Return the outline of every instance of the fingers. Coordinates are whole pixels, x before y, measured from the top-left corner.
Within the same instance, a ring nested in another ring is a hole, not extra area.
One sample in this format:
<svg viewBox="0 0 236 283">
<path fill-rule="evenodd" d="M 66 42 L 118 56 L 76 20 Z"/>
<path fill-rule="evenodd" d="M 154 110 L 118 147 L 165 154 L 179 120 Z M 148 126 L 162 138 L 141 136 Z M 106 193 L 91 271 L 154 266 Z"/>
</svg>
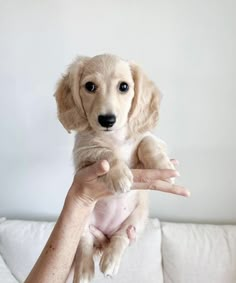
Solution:
<svg viewBox="0 0 236 283">
<path fill-rule="evenodd" d="M 134 183 L 131 190 L 153 190 L 165 192 L 183 196 L 187 197 L 190 196 L 190 192 L 186 189 L 184 187 L 172 184 L 166 181 L 171 178 L 179 176 L 179 172 L 175 170 L 169 169 L 164 169 L 160 170 L 156 169 L 131 169 L 134 179 Z M 98 161 L 92 165 L 85 168 L 81 170 L 79 178 L 83 177 L 85 181 L 89 181 L 96 180 L 100 176 L 104 175 L 109 171 L 110 167 L 109 163 L 105 160 L 100 160 L 102 161 Z M 172 163 L 177 165 L 178 161 L 173 158 Z M 99 232 L 93 232 L 97 233 L 98 237 L 102 235 L 101 231 L 99 235 L 98 234 Z"/>
<path fill-rule="evenodd" d="M 133 169 L 132 171 L 134 178 L 134 182 L 135 182 L 132 187 L 132 190 L 153 190 L 165 192 L 183 196 L 187 197 L 190 196 L 190 192 L 188 190 L 181 186 L 177 185 L 175 185 L 167 181 L 168 180 L 174 177 L 180 176 L 179 172 L 175 170 L 167 169 L 157 170 L 159 169 Z M 178 165 L 179 164 L 177 160 L 173 159 L 171 161 L 174 165 Z"/>
<path fill-rule="evenodd" d="M 184 187 L 169 183 L 165 181 L 161 180 L 157 180 L 149 183 L 134 183 L 132 187 L 132 190 L 150 190 L 159 191 L 167 193 L 170 193 L 187 197 L 190 196 L 190 192 L 186 189 Z"/>
<path fill-rule="evenodd" d="M 97 177 L 101 176 L 105 174 L 109 171 L 110 167 L 109 162 L 105 160 L 102 160 L 98 161 L 92 165 L 85 168 L 80 171 L 81 175 L 81 177 L 85 178 L 86 181 L 91 181 L 97 179 Z"/>
<path fill-rule="evenodd" d="M 109 240 L 108 239 L 101 231 L 94 226 L 92 225 L 89 226 L 90 231 L 92 234 L 103 248 L 106 244 L 107 244 Z"/>
<path fill-rule="evenodd" d="M 180 175 L 179 172 L 171 169 L 164 169 L 160 170 L 156 169 L 134 169 L 130 170 L 132 171 L 134 179 L 134 182 L 146 183 L 151 181 L 158 180 L 156 179 L 164 180 L 179 176 Z"/>
</svg>

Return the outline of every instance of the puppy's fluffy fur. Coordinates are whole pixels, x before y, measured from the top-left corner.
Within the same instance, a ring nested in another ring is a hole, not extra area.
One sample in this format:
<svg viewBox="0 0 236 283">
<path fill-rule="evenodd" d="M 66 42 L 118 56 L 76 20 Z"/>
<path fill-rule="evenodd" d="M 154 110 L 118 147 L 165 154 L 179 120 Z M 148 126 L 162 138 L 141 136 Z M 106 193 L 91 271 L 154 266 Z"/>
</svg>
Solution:
<svg viewBox="0 0 236 283">
<path fill-rule="evenodd" d="M 110 238 L 109 245 L 104 249 L 100 262 L 100 269 L 107 277 L 117 274 L 122 256 L 129 244 L 126 230 L 131 225 L 135 226 L 137 237 L 142 232 L 148 215 L 147 194 L 143 191 L 133 191 L 129 192 L 133 181 L 130 168 L 145 168 L 156 169 L 173 168 L 165 151 L 165 145 L 148 132 L 156 125 L 159 114 L 159 104 L 160 98 L 159 91 L 138 66 L 133 63 L 123 60 L 113 55 L 100 55 L 92 58 L 86 57 L 78 57 L 70 66 L 66 74 L 59 82 L 55 95 L 57 103 L 59 120 L 68 131 L 73 130 L 77 132 L 75 139 L 74 154 L 75 171 L 104 158 L 109 161 L 111 167 L 109 173 L 101 178 L 115 194 L 97 203 L 90 220 L 80 241 L 75 259 L 75 265 L 74 282 L 90 282 L 94 275 L 94 266 L 93 257 L 95 240 L 88 230 L 88 225 L 92 223 Z M 98 116 L 110 114 L 116 116 L 116 121 L 112 127 L 104 128 L 99 122 Z M 96 90 L 92 92 L 87 91 L 85 84 L 92 81 L 96 86 Z M 126 82 L 129 88 L 127 92 L 120 92 L 119 87 L 121 82 Z"/>
</svg>

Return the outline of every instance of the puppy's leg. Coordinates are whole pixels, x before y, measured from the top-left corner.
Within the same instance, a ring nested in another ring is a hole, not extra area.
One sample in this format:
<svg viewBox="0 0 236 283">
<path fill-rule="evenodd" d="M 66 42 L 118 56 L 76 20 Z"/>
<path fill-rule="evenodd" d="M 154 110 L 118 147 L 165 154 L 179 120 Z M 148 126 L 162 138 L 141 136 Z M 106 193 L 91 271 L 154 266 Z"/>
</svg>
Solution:
<svg viewBox="0 0 236 283">
<path fill-rule="evenodd" d="M 117 273 L 119 269 L 120 263 L 122 256 L 129 244 L 129 240 L 127 236 L 125 237 L 119 237 L 113 236 L 115 237 L 112 237 L 108 246 L 104 251 L 100 261 L 100 269 L 103 274 L 107 277 L 112 277 L 117 274 Z"/>
<path fill-rule="evenodd" d="M 117 232 L 113 234 L 108 245 L 104 251 L 100 261 L 100 268 L 101 272 L 103 272 L 105 276 L 110 277 L 116 275 L 119 269 L 121 260 L 124 253 L 128 246 L 129 246 L 130 242 L 127 235 L 127 230 L 131 225 L 135 227 L 136 235 L 139 236 L 143 230 L 148 216 L 147 192 L 140 192 L 139 195 L 140 200 L 137 206 L 130 216 L 123 222 L 121 226 Z"/>
<path fill-rule="evenodd" d="M 164 142 L 160 140 L 153 136 L 146 136 L 140 143 L 138 147 L 138 157 L 141 162 L 144 166 L 145 169 L 175 169 L 167 154 L 166 150 L 166 146 Z M 174 182 L 174 178 L 169 181 Z"/>
<path fill-rule="evenodd" d="M 91 281 L 93 279 L 94 275 L 94 266 L 93 253 L 94 251 L 93 246 L 94 240 L 92 235 L 87 231 L 82 235 L 82 236 L 79 243 L 75 258 L 74 271 L 74 276 L 73 283 L 87 283 Z"/>
</svg>

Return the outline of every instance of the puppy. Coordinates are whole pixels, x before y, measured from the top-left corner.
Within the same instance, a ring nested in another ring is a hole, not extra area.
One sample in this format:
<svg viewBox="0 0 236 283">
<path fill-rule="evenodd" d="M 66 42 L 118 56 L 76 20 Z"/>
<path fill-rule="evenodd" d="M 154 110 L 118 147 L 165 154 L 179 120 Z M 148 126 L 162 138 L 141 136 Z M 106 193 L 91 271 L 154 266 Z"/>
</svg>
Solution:
<svg viewBox="0 0 236 283">
<path fill-rule="evenodd" d="M 76 130 L 75 143 L 73 153 L 76 171 L 99 160 L 106 159 L 110 165 L 110 172 L 101 178 L 114 194 L 97 203 L 81 238 L 75 258 L 74 283 L 81 283 L 90 282 L 94 276 L 94 263 L 93 259 L 95 240 L 89 231 L 89 224 L 92 224 L 108 236 L 110 240 L 108 245 L 103 251 L 100 261 L 100 270 L 107 276 L 111 277 L 117 273 L 119 268 L 122 257 L 129 244 L 129 240 L 127 236 L 127 229 L 130 225 L 135 226 L 137 237 L 143 232 L 148 215 L 147 193 L 143 191 L 130 191 L 133 180 L 130 168 L 164 169 L 173 167 L 166 153 L 164 143 L 153 136 L 149 131 L 154 128 L 158 120 L 160 95 L 158 90 L 152 81 L 150 81 L 140 68 L 133 63 L 123 60 L 116 56 L 106 54 L 93 57 L 79 57 L 70 65 L 66 74 L 59 82 L 55 95 L 57 103 L 59 120 L 68 131 Z"/>
</svg>

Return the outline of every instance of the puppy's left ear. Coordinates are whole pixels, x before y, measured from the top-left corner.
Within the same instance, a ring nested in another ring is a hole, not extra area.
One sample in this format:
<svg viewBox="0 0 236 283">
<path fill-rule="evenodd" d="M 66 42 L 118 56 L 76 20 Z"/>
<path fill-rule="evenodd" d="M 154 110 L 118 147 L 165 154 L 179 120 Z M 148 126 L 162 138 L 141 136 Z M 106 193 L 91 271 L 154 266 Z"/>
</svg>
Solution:
<svg viewBox="0 0 236 283">
<path fill-rule="evenodd" d="M 130 63 L 130 66 L 134 82 L 134 96 L 129 114 L 129 121 L 130 131 L 135 132 L 142 133 L 150 130 L 156 126 L 159 116 L 160 92 L 153 82 L 147 77 L 139 66 L 133 63 Z"/>
</svg>

